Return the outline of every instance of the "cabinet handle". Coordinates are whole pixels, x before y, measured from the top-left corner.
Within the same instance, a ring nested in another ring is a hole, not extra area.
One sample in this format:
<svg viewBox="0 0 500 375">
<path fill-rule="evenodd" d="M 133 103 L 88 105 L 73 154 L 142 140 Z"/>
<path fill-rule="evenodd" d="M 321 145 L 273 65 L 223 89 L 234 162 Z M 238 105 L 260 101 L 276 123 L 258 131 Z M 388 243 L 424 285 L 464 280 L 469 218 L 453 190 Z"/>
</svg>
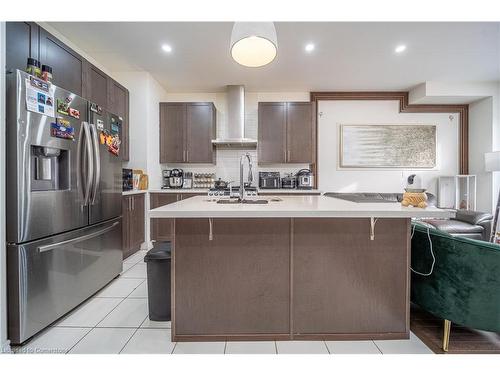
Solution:
<svg viewBox="0 0 500 375">
<path fill-rule="evenodd" d="M 213 223 L 212 218 L 207 219 L 209 220 L 209 241 L 212 241 L 213 239 Z"/>
<path fill-rule="evenodd" d="M 290 157 L 290 150 L 288 150 L 287 153 L 287 162 L 289 162 L 291 158 Z"/>
<path fill-rule="evenodd" d="M 132 200 L 132 211 L 135 210 L 135 197 L 132 197 L 131 202 Z"/>
<path fill-rule="evenodd" d="M 189 160 L 189 150 L 186 150 L 186 162 L 190 161 Z"/>
</svg>

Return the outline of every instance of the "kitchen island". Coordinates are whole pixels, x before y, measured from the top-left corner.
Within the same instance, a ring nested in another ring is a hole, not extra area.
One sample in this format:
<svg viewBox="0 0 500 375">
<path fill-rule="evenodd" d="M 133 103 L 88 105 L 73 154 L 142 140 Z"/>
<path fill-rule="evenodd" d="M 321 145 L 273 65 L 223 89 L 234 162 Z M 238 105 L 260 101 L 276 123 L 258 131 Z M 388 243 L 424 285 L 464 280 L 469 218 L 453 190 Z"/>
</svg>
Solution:
<svg viewBox="0 0 500 375">
<path fill-rule="evenodd" d="M 454 213 L 433 208 L 422 209 L 401 207 L 400 203 L 356 203 L 324 196 L 295 196 L 267 197 L 267 204 L 221 204 L 205 196 L 197 196 L 148 211 L 150 218 L 173 218 L 172 303 L 172 340 L 179 341 L 249 340 L 275 340 L 400 339 L 409 337 L 409 295 L 410 219 L 423 217 L 451 218 Z"/>
</svg>

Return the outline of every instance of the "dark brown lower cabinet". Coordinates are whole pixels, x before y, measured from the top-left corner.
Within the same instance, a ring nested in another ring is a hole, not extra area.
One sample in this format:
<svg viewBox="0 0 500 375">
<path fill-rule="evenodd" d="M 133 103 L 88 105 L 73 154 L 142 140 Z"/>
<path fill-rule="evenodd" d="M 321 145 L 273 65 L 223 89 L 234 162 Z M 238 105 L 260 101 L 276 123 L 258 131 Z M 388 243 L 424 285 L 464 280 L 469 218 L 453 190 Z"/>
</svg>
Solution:
<svg viewBox="0 0 500 375">
<path fill-rule="evenodd" d="M 375 226 L 374 239 L 370 240 L 370 218 L 216 218 L 212 219 L 204 218 L 177 218 L 174 223 L 175 231 L 173 246 L 173 301 L 172 336 L 175 341 L 252 340 L 331 340 L 403 339 L 409 337 L 409 219 L 379 218 Z"/>
<path fill-rule="evenodd" d="M 347 334 L 366 335 L 392 333 L 405 333 L 408 328 L 408 272 L 409 262 L 408 239 L 408 224 L 406 219 L 380 219 L 376 221 L 374 242 L 370 240 L 369 233 L 370 223 L 369 219 L 323 219 L 294 219 L 293 232 L 293 336 L 320 334 Z"/>
<path fill-rule="evenodd" d="M 176 219 L 175 248 L 181 251 L 174 251 L 175 289 L 182 292 L 175 295 L 175 335 L 215 335 L 221 337 L 229 336 L 268 335 L 272 337 L 286 336 L 290 329 L 289 310 L 289 263 L 290 219 L 213 219 L 213 240 L 209 240 L 209 219 Z"/>
<path fill-rule="evenodd" d="M 122 246 L 123 254 L 123 259 L 124 259 L 138 251 L 141 245 L 145 240 L 145 194 L 132 194 L 134 195 L 123 196 L 122 200 L 123 230 L 122 234 L 123 248 Z"/>
<path fill-rule="evenodd" d="M 173 238 L 173 219 L 151 219 L 151 227 L 150 232 L 152 241 L 171 241 Z M 172 193 L 166 192 L 164 193 L 150 193 L 150 207 L 151 209 L 173 203 L 180 200 L 189 198 L 193 196 L 200 195 L 193 193 Z"/>
</svg>

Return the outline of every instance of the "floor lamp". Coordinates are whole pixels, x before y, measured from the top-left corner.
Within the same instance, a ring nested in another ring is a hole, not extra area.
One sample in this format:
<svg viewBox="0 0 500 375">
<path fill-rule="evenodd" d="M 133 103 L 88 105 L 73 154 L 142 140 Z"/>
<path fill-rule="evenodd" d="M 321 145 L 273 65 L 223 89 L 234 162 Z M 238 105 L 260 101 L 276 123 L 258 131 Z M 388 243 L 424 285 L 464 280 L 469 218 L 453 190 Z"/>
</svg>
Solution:
<svg viewBox="0 0 500 375">
<path fill-rule="evenodd" d="M 485 154 L 485 168 L 487 172 L 500 171 L 500 150 L 495 152 L 490 152 Z M 490 240 L 490 242 L 493 242 L 495 238 L 497 227 L 498 219 L 500 211 L 500 190 L 499 192 L 494 217 L 493 225 Z"/>
</svg>

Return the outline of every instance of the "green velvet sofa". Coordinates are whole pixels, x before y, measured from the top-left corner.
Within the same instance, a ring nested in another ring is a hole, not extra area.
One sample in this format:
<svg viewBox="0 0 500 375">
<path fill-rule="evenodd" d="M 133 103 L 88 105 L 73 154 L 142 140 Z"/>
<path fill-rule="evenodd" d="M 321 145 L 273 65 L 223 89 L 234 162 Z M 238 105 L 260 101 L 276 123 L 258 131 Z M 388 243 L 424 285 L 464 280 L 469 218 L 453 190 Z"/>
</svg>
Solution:
<svg viewBox="0 0 500 375">
<path fill-rule="evenodd" d="M 412 269 L 423 274 L 429 274 L 433 261 L 430 251 L 429 234 L 432 241 L 432 247 L 435 257 L 435 262 L 432 274 L 428 276 L 423 276 L 413 272 L 411 278 L 411 301 L 432 314 L 444 320 L 443 350 L 447 351 L 448 347 L 451 322 L 470 328 L 496 332 L 500 332 L 500 245 L 473 239 L 457 237 L 453 237 L 445 232 L 427 227 L 423 223 L 412 223 L 411 260 Z"/>
</svg>

